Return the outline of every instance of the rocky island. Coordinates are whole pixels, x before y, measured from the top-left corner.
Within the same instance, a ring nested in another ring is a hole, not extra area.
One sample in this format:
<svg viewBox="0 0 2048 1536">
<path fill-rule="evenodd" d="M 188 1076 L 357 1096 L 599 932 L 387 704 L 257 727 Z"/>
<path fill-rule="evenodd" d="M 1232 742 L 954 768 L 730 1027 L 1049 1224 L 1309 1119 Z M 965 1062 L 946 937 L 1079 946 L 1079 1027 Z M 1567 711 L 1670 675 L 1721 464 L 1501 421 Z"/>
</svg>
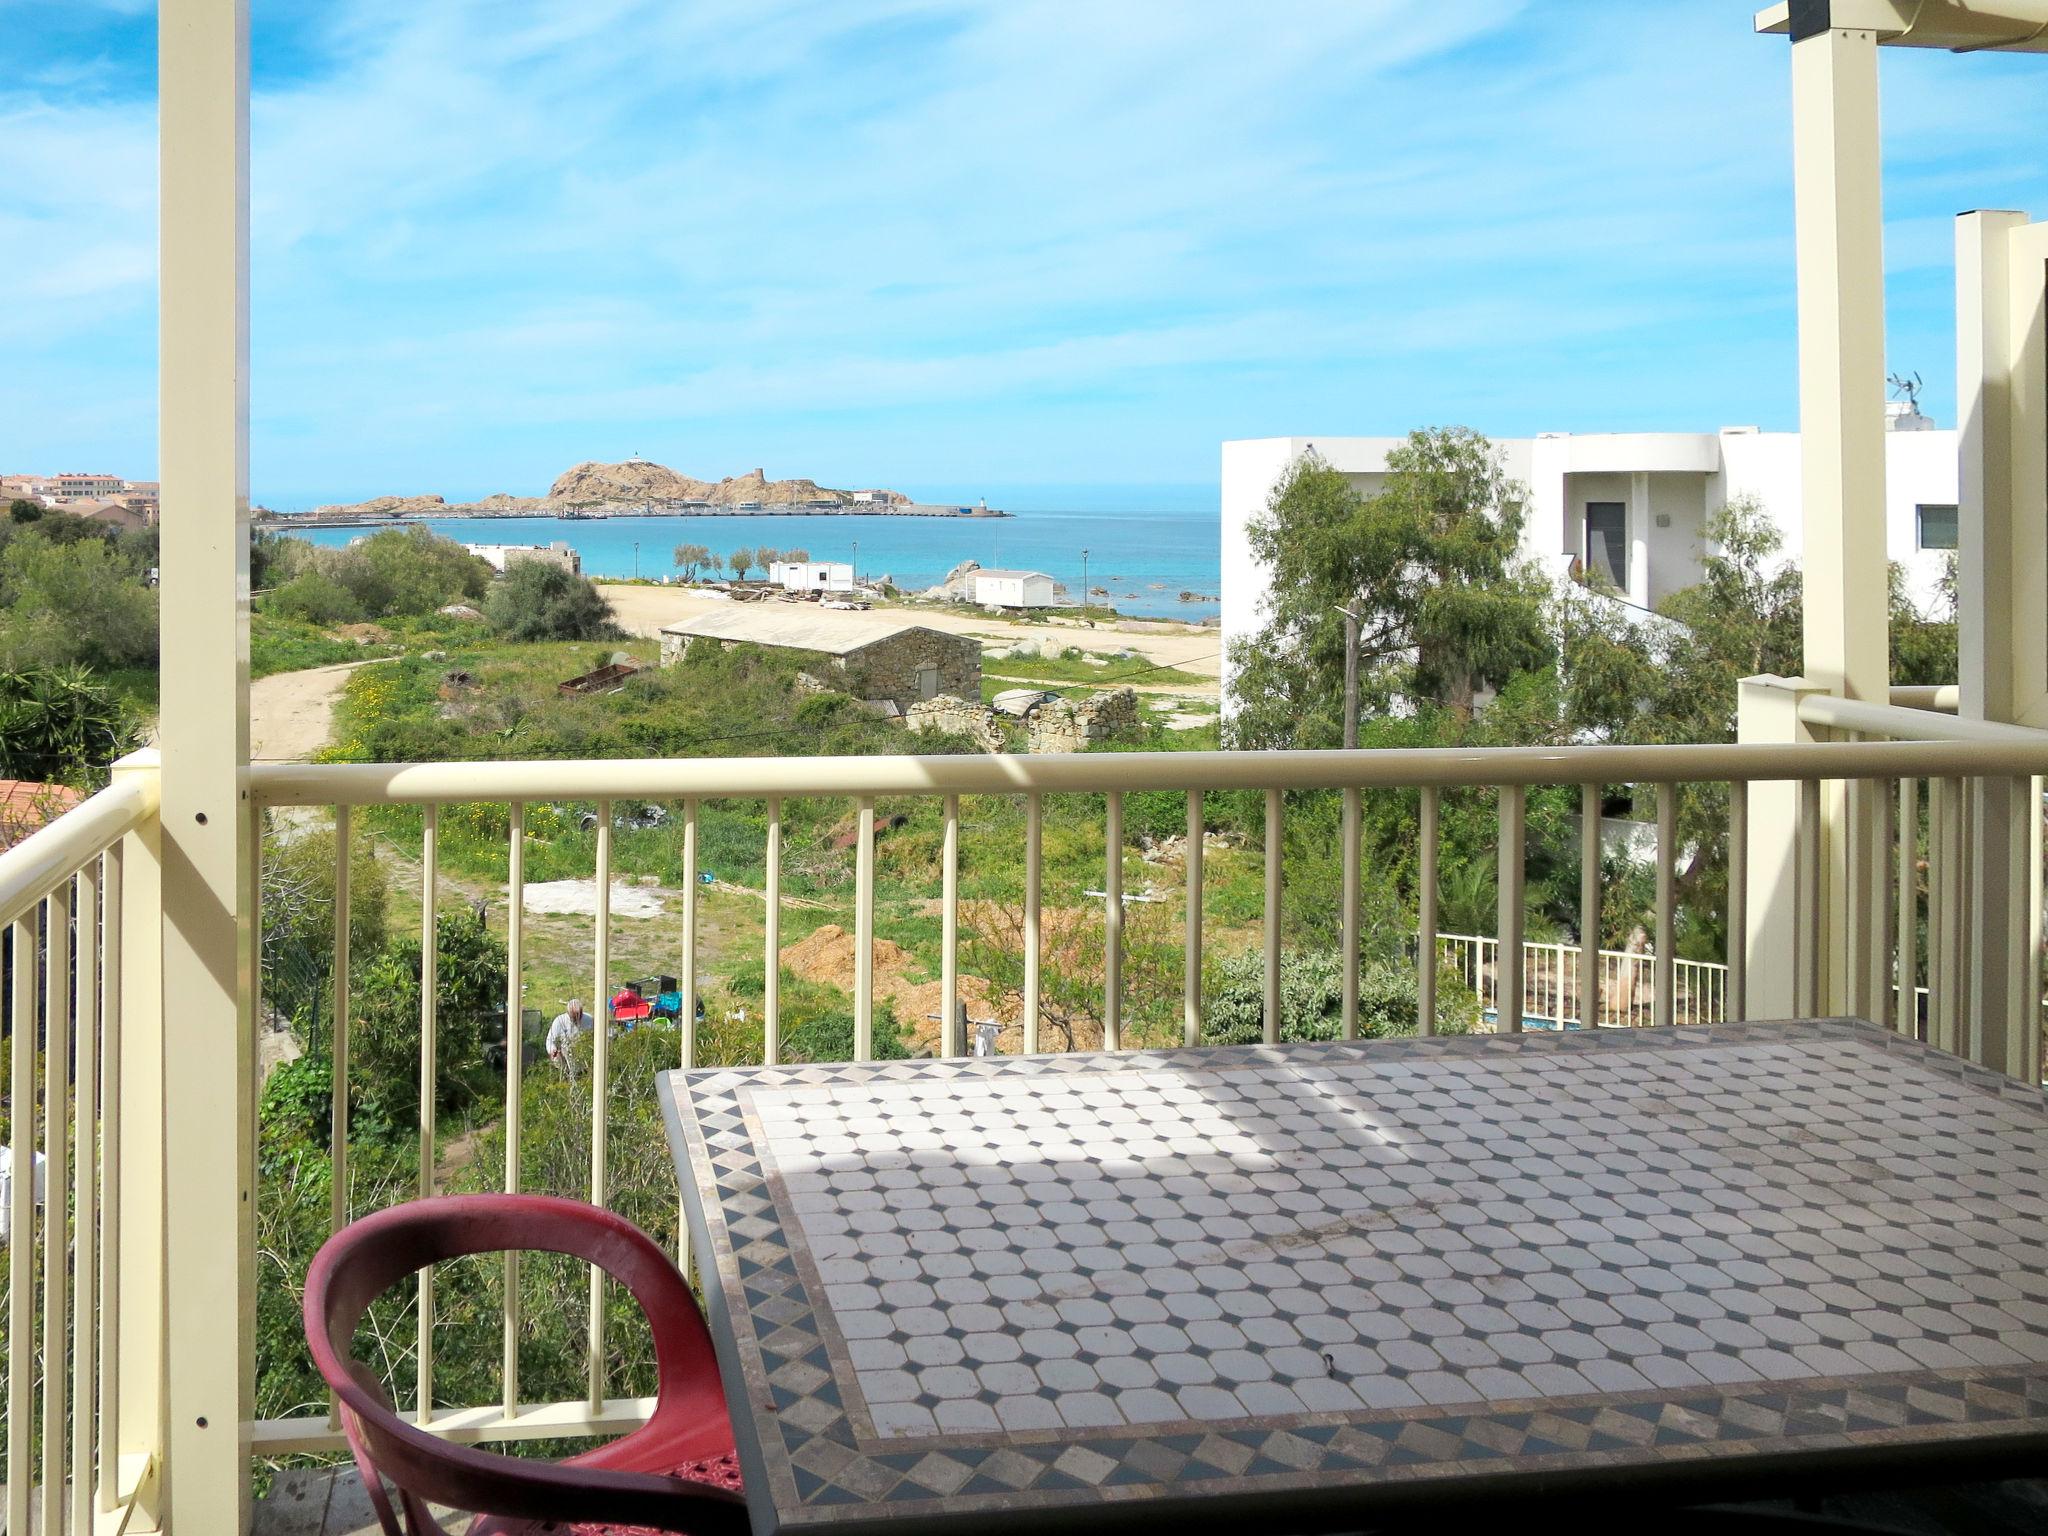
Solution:
<svg viewBox="0 0 2048 1536">
<path fill-rule="evenodd" d="M 769 480 L 761 468 L 714 481 L 698 479 L 647 459 L 635 458 L 617 463 L 583 461 L 557 477 L 544 497 L 521 497 L 499 492 L 473 502 L 451 503 L 438 495 L 384 496 L 356 503 L 325 505 L 300 514 L 261 513 L 258 520 L 271 523 L 373 524 L 418 517 L 561 517 L 813 515 L 1006 516 L 989 508 L 918 504 L 901 492 L 880 488 L 856 490 L 824 487 L 809 478 Z"/>
</svg>

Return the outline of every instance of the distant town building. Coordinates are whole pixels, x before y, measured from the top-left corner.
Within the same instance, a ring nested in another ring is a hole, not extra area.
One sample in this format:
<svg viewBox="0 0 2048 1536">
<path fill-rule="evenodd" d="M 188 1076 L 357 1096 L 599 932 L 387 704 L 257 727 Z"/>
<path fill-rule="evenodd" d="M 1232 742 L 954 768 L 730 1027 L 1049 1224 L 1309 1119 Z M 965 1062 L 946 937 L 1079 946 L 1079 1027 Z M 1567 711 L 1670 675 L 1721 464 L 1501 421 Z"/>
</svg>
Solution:
<svg viewBox="0 0 2048 1536">
<path fill-rule="evenodd" d="M 556 541 L 548 545 L 464 544 L 463 548 L 473 555 L 483 559 L 501 574 L 522 561 L 536 561 L 557 565 L 577 575 L 582 575 L 580 553 L 567 542 Z"/>
<path fill-rule="evenodd" d="M 1044 572 L 1006 569 L 982 569 L 973 573 L 973 600 L 980 605 L 1018 609 L 1051 607 L 1055 601 L 1055 585 L 1052 577 Z"/>
<path fill-rule="evenodd" d="M 901 707 L 942 694 L 979 700 L 981 684 L 981 643 L 970 636 L 948 633 L 884 614 L 865 614 L 774 604 L 733 609 L 695 617 L 661 629 L 661 663 L 673 666 L 695 644 L 715 644 L 729 650 L 744 646 L 817 655 L 826 659 L 827 666 L 811 674 L 817 682 L 867 700 L 888 700 Z"/>
<path fill-rule="evenodd" d="M 79 473 L 46 474 L 18 473 L 0 475 L 0 502 L 24 499 L 74 513 L 93 511 L 106 503 L 117 503 L 140 514 L 145 524 L 154 524 L 158 515 L 160 485 L 154 481 L 129 481 L 115 475 Z"/>
<path fill-rule="evenodd" d="M 125 531 L 137 530 L 150 526 L 155 520 L 151 514 L 122 501 L 74 501 L 62 503 L 59 510 L 70 515 L 84 518 Z"/>
<path fill-rule="evenodd" d="M 124 491 L 128 484 L 122 477 L 103 474 L 67 472 L 52 477 L 52 491 L 60 499 L 77 499 L 109 497 Z"/>
<path fill-rule="evenodd" d="M 791 591 L 851 592 L 854 588 L 853 568 L 848 562 L 774 561 L 768 567 L 768 582 Z"/>
<path fill-rule="evenodd" d="M 1575 569 L 1598 577 L 1628 603 L 1649 609 L 1702 578 L 1709 520 L 1733 499 L 1753 497 L 1784 538 L 1780 558 L 1797 566 L 1803 547 L 1800 435 L 1733 426 L 1717 433 L 1553 434 L 1494 441 L 1508 475 L 1527 488 L 1522 553 L 1560 576 Z M 1406 439 L 1295 437 L 1225 442 L 1222 451 L 1222 629 L 1227 642 L 1254 634 L 1262 624 L 1270 577 L 1249 549 L 1248 526 L 1291 467 L 1310 451 L 1367 495 L 1385 486 L 1388 455 Z M 1887 415 L 1885 537 L 1889 556 L 1904 570 L 1907 594 L 1924 611 L 1932 609 L 1958 541 L 1959 436 L 1898 401 Z"/>
</svg>

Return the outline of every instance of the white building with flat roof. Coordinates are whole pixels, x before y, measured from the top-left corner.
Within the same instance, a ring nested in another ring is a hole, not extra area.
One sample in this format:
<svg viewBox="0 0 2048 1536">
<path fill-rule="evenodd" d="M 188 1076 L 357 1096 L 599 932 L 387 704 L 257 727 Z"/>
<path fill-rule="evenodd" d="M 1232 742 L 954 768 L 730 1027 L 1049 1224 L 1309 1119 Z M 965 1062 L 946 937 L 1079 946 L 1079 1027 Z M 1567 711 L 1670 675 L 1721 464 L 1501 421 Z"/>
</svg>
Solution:
<svg viewBox="0 0 2048 1536">
<path fill-rule="evenodd" d="M 774 561 L 768 565 L 768 581 L 789 591 L 850 592 L 854 589 L 853 569 L 850 563 L 818 561 Z"/>
<path fill-rule="evenodd" d="M 973 572 L 973 601 L 984 606 L 1008 608 L 1041 608 L 1054 606 L 1055 584 L 1050 574 L 1036 571 L 1004 569 L 983 569 Z"/>
<path fill-rule="evenodd" d="M 1738 426 L 1714 433 L 1550 434 L 1494 442 L 1509 477 L 1527 487 L 1522 545 L 1524 555 L 1562 576 L 1576 561 L 1604 576 L 1627 601 L 1648 609 L 1701 578 L 1708 520 L 1731 500 L 1753 496 L 1783 534 L 1782 559 L 1797 565 L 1802 549 L 1800 438 Z M 1248 527 L 1290 467 L 1311 450 L 1366 495 L 1385 485 L 1388 455 L 1406 440 L 1392 437 L 1289 437 L 1230 441 L 1222 446 L 1221 483 L 1222 627 L 1226 642 L 1259 629 L 1270 579 L 1249 548 Z M 1895 410 L 1887 435 L 1885 534 L 1888 555 L 1905 569 L 1910 596 L 1925 611 L 1934 608 L 1947 564 L 1958 544 L 1959 433 L 1923 425 L 1927 418 Z"/>
</svg>

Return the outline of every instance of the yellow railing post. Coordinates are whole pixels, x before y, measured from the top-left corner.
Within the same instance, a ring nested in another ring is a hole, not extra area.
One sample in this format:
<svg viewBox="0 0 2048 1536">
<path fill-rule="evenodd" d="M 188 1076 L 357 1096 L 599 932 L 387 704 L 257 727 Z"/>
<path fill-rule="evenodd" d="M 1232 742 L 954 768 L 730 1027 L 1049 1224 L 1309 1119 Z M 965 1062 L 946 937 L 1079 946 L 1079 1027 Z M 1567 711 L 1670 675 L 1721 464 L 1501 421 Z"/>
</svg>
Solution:
<svg viewBox="0 0 2048 1536">
<path fill-rule="evenodd" d="M 1730 934 L 1729 945 L 1744 947 L 1746 1015 L 1756 1018 L 1789 1018 L 1798 1014 L 1798 937 L 1801 932 L 1796 839 L 1787 832 L 1798 825 L 1801 809 L 1800 784 L 1789 780 L 1753 782 L 1748 792 L 1746 811 L 1746 934 Z M 1797 712 L 1800 697 L 1827 691 L 1803 680 L 1764 675 L 1741 680 L 1738 698 L 1738 742 L 1742 745 L 1801 743 L 1814 739 Z"/>
<path fill-rule="evenodd" d="M 161 741 L 163 756 L 163 939 L 165 1161 L 175 1171 L 176 1219 L 166 1224 L 165 1291 L 176 1326 L 166 1335 L 169 1430 L 162 1470 L 170 1517 L 182 1532 L 230 1533 L 247 1528 L 250 1507 L 249 1430 L 253 1401 L 254 822 L 248 804 L 248 0 L 163 0 L 159 8 L 160 221 Z"/>
<path fill-rule="evenodd" d="M 107 1320 L 102 1341 L 104 1439 L 115 1465 L 102 1468 L 102 1508 L 110 1511 L 127 1490 L 123 1485 L 151 1461 L 161 1463 L 167 1441 L 165 1244 L 166 1212 L 164 1094 L 162 841 L 160 820 L 154 815 L 123 837 L 118 849 L 118 890 L 110 883 L 108 898 L 116 930 L 104 1004 L 110 1028 L 103 1089 L 115 1120 L 104 1153 L 104 1266 L 109 1279 Z M 158 752 L 147 748 L 114 765 L 113 782 L 160 775 Z M 153 1530 L 161 1523 L 159 1507 L 141 1507 L 127 1525 L 130 1532 Z M 164 1484 L 160 1477 L 149 1485 L 160 1499 Z"/>
</svg>

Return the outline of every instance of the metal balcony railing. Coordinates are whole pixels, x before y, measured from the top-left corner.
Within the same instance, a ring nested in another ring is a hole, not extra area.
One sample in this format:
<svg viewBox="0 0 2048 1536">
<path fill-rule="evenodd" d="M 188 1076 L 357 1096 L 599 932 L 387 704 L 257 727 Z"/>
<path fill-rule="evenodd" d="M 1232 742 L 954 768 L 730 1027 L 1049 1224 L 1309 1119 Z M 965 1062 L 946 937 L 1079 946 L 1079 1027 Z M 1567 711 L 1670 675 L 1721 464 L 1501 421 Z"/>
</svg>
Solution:
<svg viewBox="0 0 2048 1536">
<path fill-rule="evenodd" d="M 613 801 L 671 801 L 679 814 L 683 900 L 675 941 L 683 1007 L 677 1035 L 677 1064 L 696 1064 L 699 1033 L 688 1000 L 699 995 L 698 898 L 700 811 L 707 801 L 751 801 L 765 807 L 764 1059 L 777 1060 L 783 806 L 794 798 L 852 799 L 856 807 L 854 1057 L 874 1054 L 877 804 L 918 797 L 939 801 L 945 834 L 932 882 L 941 925 L 943 1052 L 966 1053 L 959 1001 L 961 803 L 964 797 L 1008 796 L 1023 801 L 1022 1048 L 1031 1053 L 1053 1045 L 1040 1025 L 1046 943 L 1043 896 L 1044 802 L 1048 795 L 1099 795 L 1103 810 L 1101 1031 L 1105 1050 L 1143 1047 L 1127 1028 L 1123 964 L 1125 796 L 1162 789 L 1186 794 L 1185 917 L 1179 1043 L 1201 1043 L 1204 1024 L 1204 794 L 1250 790 L 1264 794 L 1263 1014 L 1268 1041 L 1280 1030 L 1285 821 L 1288 796 L 1331 791 L 1344 797 L 1342 1031 L 1359 1032 L 1360 796 L 1375 790 L 1413 794 L 1421 891 L 1415 952 L 1452 960 L 1488 1008 L 1504 997 L 1524 997 L 1522 1018 L 1664 1025 L 1746 1015 L 1746 944 L 1739 938 L 1722 964 L 1681 961 L 1676 955 L 1679 786 L 1725 784 L 1730 807 L 1728 932 L 1749 934 L 1750 785 L 1795 783 L 1804 815 L 1783 828 L 1789 891 L 1769 920 L 1793 925 L 1800 1012 L 1819 1013 L 1830 932 L 1822 898 L 1820 796 L 1823 783 L 1892 786 L 1879 799 L 1912 807 L 1918 779 L 2031 778 L 2048 768 L 2048 744 L 2032 741 L 1190 754 L 280 766 L 255 769 L 252 792 L 260 807 L 331 806 L 337 819 L 337 884 L 345 907 L 350 814 L 361 807 L 408 803 L 424 810 L 419 902 L 432 929 L 438 809 L 478 801 L 508 805 L 509 1015 L 518 1017 L 525 807 L 538 801 L 595 803 L 593 993 L 608 982 Z M 645 1414 L 641 1401 L 611 1396 L 602 1291 L 590 1295 L 587 1395 L 579 1402 L 522 1402 L 514 1299 L 509 1301 L 501 1402 L 449 1405 L 433 1399 L 434 1285 L 424 1275 L 418 1299 L 419 1382 L 412 1408 L 422 1423 L 469 1440 L 618 1430 Z M 1617 784 L 1652 793 L 1657 807 L 1655 937 L 1652 954 L 1600 951 L 1599 804 Z M 1524 944 L 1527 794 L 1546 786 L 1576 786 L 1582 800 L 1580 945 Z M 1499 831 L 1497 938 L 1439 933 L 1434 898 L 1443 796 L 1458 790 L 1493 794 Z M 1869 955 L 1884 952 L 1887 984 L 1862 995 L 1864 1010 L 1917 1031 L 1919 1008 L 1895 1004 L 1913 969 L 1892 966 L 1898 913 L 1890 901 L 1837 914 Z M 607 1034 L 596 1031 L 589 1087 L 593 1132 L 586 1197 L 608 1198 L 606 1123 L 611 1090 Z M 253 1442 L 263 1452 L 329 1449 L 340 1443 L 326 1419 L 308 1416 L 258 1423 Z M 346 1148 L 346 992 L 336 1002 L 335 1148 Z M 1417 964 L 1417 1031 L 1435 1029 L 1438 966 Z M 435 1077 L 434 987 L 422 985 L 421 1082 Z M 507 1144 L 518 1147 L 519 1052 L 506 1060 Z M 1926 830 L 1936 857 L 1955 862 L 1961 831 L 1936 815 Z M 1958 945 L 1968 925 L 1944 918 L 1940 904 L 1963 893 L 1936 887 L 1936 943 Z M 422 1098 L 423 1147 L 431 1140 L 433 1104 Z M 1903 890 L 1918 884 L 1911 858 L 1898 870 Z M 516 1149 L 504 1172 L 508 1189 L 519 1183 Z M 1951 956 L 1936 974 L 1960 977 L 1963 961 Z"/>
<path fill-rule="evenodd" d="M 326 1008 L 332 1056 L 333 1221 L 344 1218 L 350 1139 L 349 865 L 366 808 L 406 804 L 422 810 L 420 1082 L 434 1084 L 441 1050 L 433 969 L 439 822 L 445 807 L 489 802 L 506 807 L 508 1017 L 519 1019 L 531 938 L 521 917 L 528 810 L 560 801 L 594 805 L 592 991 L 610 981 L 614 801 L 672 803 L 683 879 L 673 942 L 682 997 L 696 997 L 705 981 L 698 937 L 701 814 L 712 801 L 764 807 L 764 1057 L 778 1058 L 784 807 L 801 798 L 848 800 L 855 806 L 853 1054 L 875 1052 L 876 825 L 901 799 L 936 801 L 944 832 L 930 884 L 940 926 L 942 1051 L 968 1051 L 960 1019 L 962 801 L 1002 796 L 1020 803 L 1022 1048 L 1055 1048 L 1040 1022 L 1049 952 L 1043 874 L 1048 796 L 1098 796 L 1103 824 L 1100 1026 L 1106 1050 L 1204 1039 L 1205 794 L 1253 791 L 1264 803 L 1263 894 L 1257 925 L 1265 1038 L 1278 1037 L 1287 871 L 1282 852 L 1290 803 L 1329 793 L 1343 799 L 1341 1032 L 1359 1032 L 1363 797 L 1390 793 L 1412 808 L 1418 901 L 1401 926 L 1415 935 L 1416 1030 L 1434 1030 L 1441 963 L 1451 960 L 1484 1003 L 1522 997 L 1498 1027 L 1550 1020 L 1662 1025 L 1752 1014 L 1751 997 L 1769 990 L 1805 1013 L 1852 1009 L 1977 1057 L 1989 1035 L 1965 1026 L 1975 902 L 1963 810 L 1998 787 L 2038 799 L 2048 744 L 2029 739 L 1402 751 L 264 766 L 250 770 L 248 815 L 319 806 L 335 816 L 336 951 Z M 238 1170 L 194 1167 L 162 1141 L 163 1025 L 155 767 L 142 759 L 123 765 L 113 787 L 0 859 L 0 921 L 8 924 L 9 1141 L 18 1170 L 44 1155 L 45 1204 L 18 1178 L 9 1201 L 6 1497 L 11 1529 L 74 1530 L 153 1528 L 168 1398 L 161 1367 L 165 1326 L 232 1329 L 277 1276 L 244 1253 L 240 1306 L 167 1318 L 162 1276 L 165 1222 L 178 1222 L 180 1192 Z M 431 1272 L 420 1279 L 411 1412 L 441 1434 L 481 1441 L 617 1432 L 645 1417 L 605 1349 L 605 1294 L 592 1284 L 581 1396 L 533 1402 L 522 1391 L 519 1288 L 507 1285 L 498 1398 L 449 1402 L 435 1392 L 436 1298 Z M 1161 790 L 1185 796 L 1184 917 L 1178 1019 L 1146 1036 L 1128 1018 L 1124 965 L 1126 796 Z M 1653 952 L 1601 950 L 1600 803 L 1619 786 L 1655 801 Z M 1721 785 L 1728 805 L 1727 952 L 1719 964 L 1678 959 L 1680 790 Z M 1579 803 L 1579 944 L 1525 943 L 1530 791 L 1561 786 Z M 1493 936 L 1441 932 L 1436 895 L 1445 805 L 1472 795 L 1490 801 L 1499 841 Z M 1822 807 L 1841 792 L 1879 820 L 1884 866 L 1830 899 Z M 615 1089 L 608 1033 L 593 1032 L 586 1197 L 602 1204 L 613 1190 L 608 1139 Z M 246 1426 L 256 1455 L 341 1449 L 333 1419 L 317 1410 Z M 504 1056 L 505 1188 L 519 1187 L 523 1059 L 515 1036 Z M 421 1094 L 422 1188 L 436 1185 L 434 1094 Z M 697 1062 L 699 1030 L 686 1003 L 673 1036 L 678 1066 Z M 1791 786 L 1791 817 L 1753 825 L 1761 791 Z M 1928 931 L 1928 1007 L 1915 1003 L 1922 918 Z M 2038 872 L 2012 865 L 2038 924 Z M 2038 1077 L 2038 1048 L 2014 1069 Z"/>
<path fill-rule="evenodd" d="M 5 1336 L 6 1530 L 50 1535 L 119 1529 L 154 1494 L 161 1387 L 162 1132 L 159 1072 L 163 1049 L 158 992 L 157 775 L 145 756 L 117 771 L 115 783 L 0 857 L 0 916 L 7 938 L 0 1012 L 6 1035 L 7 1167 L 5 1225 L 7 1316 Z"/>
</svg>

